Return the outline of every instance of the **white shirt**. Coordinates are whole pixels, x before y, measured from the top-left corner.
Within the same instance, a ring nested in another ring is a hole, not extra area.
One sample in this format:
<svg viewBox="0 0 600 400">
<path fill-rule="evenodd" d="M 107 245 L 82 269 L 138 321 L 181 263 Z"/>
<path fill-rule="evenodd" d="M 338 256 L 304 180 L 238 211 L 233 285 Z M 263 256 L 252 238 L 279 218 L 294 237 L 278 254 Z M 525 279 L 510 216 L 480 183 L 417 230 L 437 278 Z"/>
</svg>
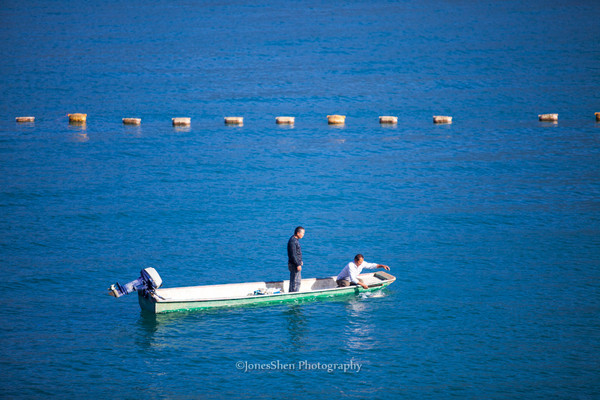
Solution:
<svg viewBox="0 0 600 400">
<path fill-rule="evenodd" d="M 376 269 L 379 264 L 373 263 L 369 263 L 363 260 L 359 267 L 353 262 L 349 262 L 343 269 L 337 277 L 336 280 L 348 280 L 353 283 L 358 284 L 358 276 L 364 268 L 371 269 Z"/>
</svg>

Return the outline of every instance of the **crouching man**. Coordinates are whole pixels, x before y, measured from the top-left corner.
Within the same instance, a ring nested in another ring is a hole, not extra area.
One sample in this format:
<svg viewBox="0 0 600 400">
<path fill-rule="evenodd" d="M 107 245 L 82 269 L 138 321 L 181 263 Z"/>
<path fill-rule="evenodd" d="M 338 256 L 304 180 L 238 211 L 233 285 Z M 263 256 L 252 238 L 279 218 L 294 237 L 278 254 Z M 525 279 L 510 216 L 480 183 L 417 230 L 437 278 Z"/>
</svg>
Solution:
<svg viewBox="0 0 600 400">
<path fill-rule="evenodd" d="M 345 287 L 353 285 L 359 285 L 368 290 L 368 286 L 361 281 L 358 276 L 364 268 L 372 269 L 382 268 L 389 272 L 390 268 L 386 265 L 365 262 L 362 254 L 358 254 L 354 257 L 354 261 L 347 264 L 336 278 L 337 286 L 340 287 Z"/>
</svg>

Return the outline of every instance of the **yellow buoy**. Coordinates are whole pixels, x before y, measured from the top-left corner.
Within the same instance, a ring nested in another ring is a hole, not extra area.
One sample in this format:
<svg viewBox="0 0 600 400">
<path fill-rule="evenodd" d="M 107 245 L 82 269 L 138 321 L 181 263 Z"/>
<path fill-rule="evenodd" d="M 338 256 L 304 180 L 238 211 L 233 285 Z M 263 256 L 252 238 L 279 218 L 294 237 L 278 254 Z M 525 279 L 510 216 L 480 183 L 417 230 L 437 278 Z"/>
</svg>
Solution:
<svg viewBox="0 0 600 400">
<path fill-rule="evenodd" d="M 380 116 L 379 119 L 380 124 L 397 124 L 397 122 L 398 118 L 394 116 Z"/>
<path fill-rule="evenodd" d="M 230 125 L 243 125 L 243 117 L 225 117 L 224 120 L 225 124 Z"/>
<path fill-rule="evenodd" d="M 178 117 L 176 118 L 172 118 L 172 122 L 173 126 L 189 126 L 191 123 L 191 118 L 187 117 Z"/>
<path fill-rule="evenodd" d="M 346 116 L 342 115 L 329 115 L 327 116 L 328 120 L 328 124 L 345 124 L 345 120 Z"/>
<path fill-rule="evenodd" d="M 539 121 L 546 122 L 557 122 L 558 120 L 558 114 L 540 114 L 539 116 L 538 114 Z"/>
<path fill-rule="evenodd" d="M 122 120 L 123 124 L 130 125 L 140 125 L 141 123 L 141 118 L 123 118 Z"/>
<path fill-rule="evenodd" d="M 433 122 L 436 124 L 451 124 L 452 122 L 452 117 L 450 116 L 433 116 Z"/>
<path fill-rule="evenodd" d="M 295 117 L 285 116 L 278 116 L 280 117 L 276 117 L 276 123 L 279 124 L 290 124 L 290 125 L 295 123 Z"/>
<path fill-rule="evenodd" d="M 600 121 L 600 112 L 597 112 L 595 113 L 596 121 Z"/>
<path fill-rule="evenodd" d="M 35 121 L 35 117 L 31 116 L 26 116 L 28 117 L 16 117 L 16 122 L 22 123 L 27 122 L 33 122 Z"/>
<path fill-rule="evenodd" d="M 70 124 L 71 123 L 78 124 L 82 124 L 86 123 L 87 115 L 88 114 L 80 113 L 75 113 L 71 114 L 68 114 Z"/>
</svg>

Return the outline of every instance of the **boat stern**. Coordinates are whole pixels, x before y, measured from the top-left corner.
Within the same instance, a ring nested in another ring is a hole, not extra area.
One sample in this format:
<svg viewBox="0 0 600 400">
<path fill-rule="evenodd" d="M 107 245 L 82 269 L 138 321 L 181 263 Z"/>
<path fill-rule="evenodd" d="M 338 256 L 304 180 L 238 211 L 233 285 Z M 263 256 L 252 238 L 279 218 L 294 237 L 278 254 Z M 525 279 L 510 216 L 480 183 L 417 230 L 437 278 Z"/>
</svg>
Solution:
<svg viewBox="0 0 600 400">
<path fill-rule="evenodd" d="M 146 291 L 138 291 L 138 298 L 139 304 L 142 310 L 143 311 L 155 314 L 157 313 L 157 304 L 155 299 L 150 295 L 146 293 L 143 293 Z"/>
</svg>

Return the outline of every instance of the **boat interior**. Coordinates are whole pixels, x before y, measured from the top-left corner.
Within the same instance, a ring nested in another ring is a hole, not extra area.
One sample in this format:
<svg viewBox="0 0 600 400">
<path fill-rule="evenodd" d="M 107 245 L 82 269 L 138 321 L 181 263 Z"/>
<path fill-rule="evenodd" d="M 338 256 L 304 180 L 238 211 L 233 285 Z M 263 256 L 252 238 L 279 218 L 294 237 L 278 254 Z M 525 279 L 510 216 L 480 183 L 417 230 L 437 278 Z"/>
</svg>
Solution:
<svg viewBox="0 0 600 400">
<path fill-rule="evenodd" d="M 262 282 L 254 282 L 212 285 L 171 288 L 161 288 L 156 290 L 156 294 L 160 297 L 158 301 L 182 301 L 205 300 L 213 300 L 231 298 L 239 298 L 251 296 L 273 295 L 284 294 L 288 293 L 289 283 L 289 279 L 284 281 Z M 336 276 L 331 276 L 333 277 L 301 279 L 300 292 L 309 292 L 322 290 L 337 289 Z M 393 276 L 384 272 L 374 272 L 358 275 L 363 282 L 370 286 L 378 285 L 385 281 L 394 280 Z"/>
</svg>

